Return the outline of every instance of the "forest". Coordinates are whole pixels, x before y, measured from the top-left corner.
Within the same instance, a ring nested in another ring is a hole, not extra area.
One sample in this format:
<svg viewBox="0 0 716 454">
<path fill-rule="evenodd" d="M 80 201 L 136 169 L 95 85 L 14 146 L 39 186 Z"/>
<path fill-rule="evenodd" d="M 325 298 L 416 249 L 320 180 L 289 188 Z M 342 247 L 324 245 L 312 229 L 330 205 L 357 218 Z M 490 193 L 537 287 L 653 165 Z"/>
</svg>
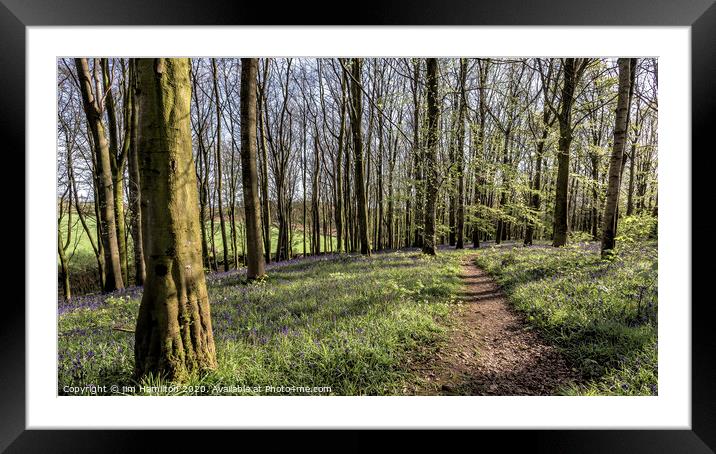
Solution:
<svg viewBox="0 0 716 454">
<path fill-rule="evenodd" d="M 57 139 L 58 395 L 308 395 L 658 395 L 657 351 L 658 305 L 658 58 L 471 58 L 60 58 L 57 63 Z"/>
</svg>

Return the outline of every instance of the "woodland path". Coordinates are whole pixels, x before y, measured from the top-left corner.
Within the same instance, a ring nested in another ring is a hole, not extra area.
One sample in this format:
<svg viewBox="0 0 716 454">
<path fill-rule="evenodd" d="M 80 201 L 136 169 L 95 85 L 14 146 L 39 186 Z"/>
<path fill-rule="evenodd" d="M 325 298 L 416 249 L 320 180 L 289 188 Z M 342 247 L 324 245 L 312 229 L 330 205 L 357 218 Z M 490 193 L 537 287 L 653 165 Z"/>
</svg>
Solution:
<svg viewBox="0 0 716 454">
<path fill-rule="evenodd" d="M 578 380 L 577 372 L 568 366 L 561 354 L 551 345 L 541 338 L 535 330 L 517 313 L 511 308 L 498 284 L 484 271 L 475 265 L 472 257 L 467 257 L 463 265 L 464 290 L 461 294 L 455 322 L 450 328 L 449 339 L 427 363 L 420 366 L 427 384 L 415 393 L 425 395 L 552 395 L 563 385 Z"/>
</svg>

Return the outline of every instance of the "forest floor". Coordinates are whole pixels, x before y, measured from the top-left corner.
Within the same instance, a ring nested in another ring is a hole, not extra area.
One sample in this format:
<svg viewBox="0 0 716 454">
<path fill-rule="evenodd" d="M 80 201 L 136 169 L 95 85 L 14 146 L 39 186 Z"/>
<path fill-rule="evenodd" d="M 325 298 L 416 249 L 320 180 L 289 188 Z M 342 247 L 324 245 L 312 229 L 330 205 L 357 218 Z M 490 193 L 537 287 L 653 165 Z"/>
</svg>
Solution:
<svg viewBox="0 0 716 454">
<path fill-rule="evenodd" d="M 455 324 L 451 327 L 448 342 L 425 364 L 420 367 L 425 375 L 425 384 L 416 394 L 463 395 L 551 395 L 570 384 L 580 380 L 577 370 L 568 366 L 566 360 L 554 346 L 544 340 L 525 320 L 524 316 L 515 312 L 510 306 L 503 291 L 490 275 L 475 265 L 473 256 L 469 256 L 463 261 L 461 277 L 465 287 L 457 307 Z"/>
<path fill-rule="evenodd" d="M 379 252 L 368 257 L 352 254 L 311 256 L 267 265 L 268 278 L 247 285 L 243 269 L 206 274 L 219 367 L 216 371 L 191 378 L 189 385 L 200 386 L 203 394 L 219 395 L 276 394 L 272 391 L 225 388 L 285 384 L 330 388 L 326 393 L 333 395 L 657 395 L 657 243 L 640 241 L 626 244 L 610 259 L 601 258 L 596 244 L 587 243 L 555 248 L 542 244 L 526 248 L 515 242 L 486 243 L 479 249 L 440 248 L 435 258 L 414 249 Z M 132 333 L 143 291 L 139 286 L 112 293 L 77 296 L 70 303 L 58 300 L 58 394 L 72 394 L 67 387 L 138 384 L 132 381 L 134 337 Z M 156 386 L 161 381 L 150 376 L 139 384 Z M 127 394 L 155 393 L 139 390 Z"/>
</svg>

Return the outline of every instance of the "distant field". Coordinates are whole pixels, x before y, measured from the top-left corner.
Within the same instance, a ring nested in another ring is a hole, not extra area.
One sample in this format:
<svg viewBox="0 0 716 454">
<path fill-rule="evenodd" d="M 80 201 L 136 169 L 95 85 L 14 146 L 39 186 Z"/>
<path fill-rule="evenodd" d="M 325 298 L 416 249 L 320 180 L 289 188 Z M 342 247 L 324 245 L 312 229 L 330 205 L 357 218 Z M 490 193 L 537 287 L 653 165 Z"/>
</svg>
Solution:
<svg viewBox="0 0 716 454">
<path fill-rule="evenodd" d="M 91 242 L 80 221 L 78 216 L 73 215 L 72 220 L 73 227 L 70 245 L 67 252 L 70 271 L 70 276 L 73 292 L 80 294 L 99 290 L 96 280 L 97 264 Z M 296 229 L 293 234 L 292 249 L 294 254 L 304 254 L 303 231 Z M 222 241 L 219 221 L 215 219 L 214 236 L 217 260 L 223 260 L 222 251 Z M 244 244 L 244 238 L 242 226 L 237 226 L 236 234 L 237 238 L 237 248 L 240 256 L 245 255 Z M 89 227 L 92 240 L 96 241 L 96 226 L 94 217 L 86 217 L 87 226 Z M 271 232 L 272 236 L 271 240 L 272 254 L 276 254 L 278 228 L 272 227 Z M 133 254 L 133 242 L 130 234 L 127 241 L 130 270 L 133 266 L 132 260 Z M 331 241 L 334 251 L 337 245 L 336 237 L 331 236 L 328 241 Z M 310 250 L 310 235 L 307 231 L 306 248 Z M 227 241 L 231 241 L 229 225 L 227 222 Z M 324 236 L 321 235 L 321 250 L 324 251 Z M 62 222 L 64 232 L 66 232 L 66 216 Z M 211 230 L 209 220 L 206 224 L 207 233 Z M 233 257 L 229 247 L 230 261 Z M 211 244 L 207 238 L 208 246 L 211 249 Z M 56 260 L 59 266 L 59 254 Z M 62 241 L 67 241 L 65 236 Z"/>
</svg>

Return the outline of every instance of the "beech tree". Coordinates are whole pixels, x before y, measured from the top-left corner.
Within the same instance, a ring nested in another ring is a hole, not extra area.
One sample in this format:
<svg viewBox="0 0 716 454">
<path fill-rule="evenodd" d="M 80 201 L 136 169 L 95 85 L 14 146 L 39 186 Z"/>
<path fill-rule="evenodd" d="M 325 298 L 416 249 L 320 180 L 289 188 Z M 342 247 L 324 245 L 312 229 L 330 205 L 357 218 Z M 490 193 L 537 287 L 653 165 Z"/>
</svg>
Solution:
<svg viewBox="0 0 716 454">
<path fill-rule="evenodd" d="M 196 175 L 192 152 L 192 141 L 190 119 L 191 88 L 189 59 L 159 58 L 155 59 L 136 59 L 140 116 L 139 125 L 139 169 L 142 192 L 142 227 L 145 244 L 146 279 L 135 332 L 135 376 L 140 377 L 152 373 L 177 381 L 183 380 L 191 373 L 216 368 L 216 357 L 208 297 L 202 261 L 200 224 Z"/>
<path fill-rule="evenodd" d="M 568 195 L 570 148 L 573 138 L 572 112 L 576 88 L 590 60 L 582 58 L 579 59 L 566 58 L 563 64 L 563 84 L 561 94 L 560 110 L 557 115 L 560 133 L 558 151 L 558 164 L 554 216 L 554 232 L 553 247 L 564 246 L 567 241 L 568 229 Z"/>
<path fill-rule="evenodd" d="M 457 190 L 456 236 L 456 249 L 464 249 L 465 203 L 464 151 L 463 149 L 464 145 L 466 104 L 467 103 L 465 90 L 467 71 L 467 58 L 460 59 L 459 80 L 460 81 L 459 90 L 458 115 L 456 133 L 456 157 L 458 185 Z"/>
<path fill-rule="evenodd" d="M 76 58 L 75 63 L 88 126 L 93 142 L 93 147 L 95 154 L 95 172 L 97 185 L 96 189 L 102 242 L 104 253 L 105 272 L 104 281 L 104 291 L 110 291 L 124 287 L 115 219 L 115 203 L 114 182 L 111 165 L 109 146 L 102 117 L 103 109 L 101 100 L 102 96 L 100 77 L 98 73 L 99 64 L 95 62 L 93 73 L 95 77 L 91 77 L 87 58 Z M 93 79 L 95 88 L 91 88 Z"/>
<path fill-rule="evenodd" d="M 614 248 L 617 217 L 616 213 L 618 205 L 621 179 L 622 162 L 626 139 L 629 104 L 629 93 L 631 88 L 630 79 L 630 59 L 620 58 L 618 62 L 619 70 L 619 86 L 612 153 L 610 161 L 608 185 L 603 222 L 601 249 L 603 255 Z"/>
<path fill-rule="evenodd" d="M 136 96 L 136 69 L 134 60 L 130 60 L 129 65 L 129 81 L 127 89 L 127 99 L 125 107 L 125 120 L 128 131 L 128 175 L 129 197 L 131 216 L 131 228 L 133 240 L 135 275 L 135 285 L 143 285 L 146 273 L 144 257 L 141 222 L 141 193 L 138 157 L 138 123 L 139 117 L 138 102 Z"/>
<path fill-rule="evenodd" d="M 123 201 L 124 191 L 124 173 L 128 151 L 129 140 L 124 140 L 123 145 L 120 145 L 116 103 L 114 96 L 114 89 L 111 82 L 115 72 L 110 69 L 109 59 L 103 57 L 100 61 L 102 71 L 104 110 L 106 114 L 108 127 L 106 131 L 109 137 L 109 145 L 110 167 L 112 175 L 113 189 L 113 195 L 112 199 L 115 215 L 116 236 L 118 245 L 119 259 L 124 284 L 128 281 L 128 259 L 126 237 L 124 205 Z M 124 106 L 130 107 L 130 103 L 128 99 Z M 129 132 L 129 128 L 125 128 L 125 137 Z"/>
<path fill-rule="evenodd" d="M 557 84 L 552 81 L 557 81 L 557 77 L 553 77 L 556 71 L 553 59 L 548 61 L 546 72 L 543 71 L 540 59 L 536 60 L 540 68 L 541 80 L 541 90 L 543 98 L 543 105 L 541 119 L 541 124 L 537 125 L 535 121 L 529 121 L 529 127 L 536 142 L 535 170 L 532 185 L 532 194 L 530 198 L 530 206 L 535 212 L 539 211 L 541 203 L 540 193 L 542 185 L 542 168 L 544 157 L 545 145 L 549 135 L 550 130 L 557 118 L 552 109 L 547 106 L 554 106 L 554 101 L 558 91 Z M 528 221 L 524 242 L 525 247 L 533 244 L 533 240 L 535 225 L 535 221 Z"/>
<path fill-rule="evenodd" d="M 363 156 L 362 131 L 361 127 L 362 111 L 361 68 L 361 59 L 353 58 L 350 64 L 350 85 L 351 103 L 350 107 L 351 119 L 351 126 L 353 141 L 355 184 L 355 188 L 357 203 L 357 213 L 360 241 L 360 252 L 364 255 L 370 255 L 371 248 L 368 237 L 368 219 L 364 179 Z"/>
<path fill-rule="evenodd" d="M 258 193 L 258 188 L 256 139 L 257 127 L 257 83 L 258 61 L 254 58 L 244 58 L 241 62 L 241 158 L 243 191 L 246 225 L 247 259 L 247 278 L 251 280 L 262 277 L 265 273 L 264 268 L 264 258 L 261 246 L 260 208 Z"/>
<path fill-rule="evenodd" d="M 438 175 L 436 159 L 436 150 L 438 139 L 439 118 L 438 79 L 438 64 L 437 59 L 430 58 L 426 60 L 427 78 L 427 115 L 428 127 L 425 151 L 426 187 L 426 198 L 424 223 L 423 254 L 436 255 L 435 232 L 435 206 L 438 189 Z"/>
<path fill-rule="evenodd" d="M 269 59 L 263 59 L 263 69 L 260 74 L 260 81 L 257 86 L 258 94 L 257 102 L 258 120 L 258 139 L 261 161 L 260 170 L 261 192 L 261 214 L 265 263 L 271 263 L 271 219 L 269 197 L 269 179 L 266 136 L 265 101 L 266 83 L 270 68 Z"/>
<path fill-rule="evenodd" d="M 225 222 L 225 215 L 223 201 L 223 194 L 222 183 L 223 173 L 222 168 L 221 145 L 222 138 L 221 129 L 222 118 L 221 117 L 221 104 L 219 98 L 218 80 L 216 59 L 212 59 L 212 65 L 213 87 L 215 99 L 215 105 L 217 121 L 216 132 L 216 170 L 215 177 L 217 180 L 216 189 L 222 246 L 224 271 L 228 271 L 230 267 L 228 256 L 228 246 Z"/>
</svg>

